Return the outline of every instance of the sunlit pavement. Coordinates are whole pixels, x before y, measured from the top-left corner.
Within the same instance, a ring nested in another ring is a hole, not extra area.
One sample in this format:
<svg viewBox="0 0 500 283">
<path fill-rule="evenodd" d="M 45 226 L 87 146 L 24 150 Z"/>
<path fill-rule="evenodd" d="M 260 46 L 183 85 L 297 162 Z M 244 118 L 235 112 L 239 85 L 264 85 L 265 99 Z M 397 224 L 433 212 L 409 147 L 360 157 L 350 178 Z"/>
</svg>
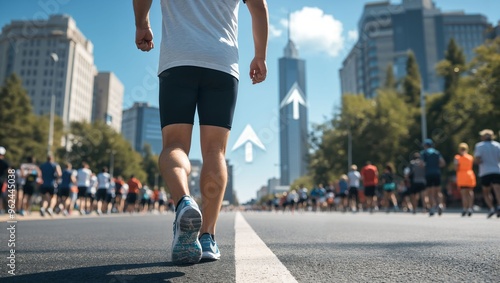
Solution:
<svg viewBox="0 0 500 283">
<path fill-rule="evenodd" d="M 16 276 L 7 274 L 7 263 L 8 249 L 5 236 L 0 250 L 4 261 L 0 282 L 263 282 L 381 282 L 496 282 L 500 276 L 498 265 L 500 258 L 500 218 L 486 219 L 485 214 L 477 214 L 469 218 L 463 218 L 457 213 L 446 213 L 440 217 L 430 217 L 426 214 L 346 213 L 298 213 L 254 212 L 240 213 L 229 212 L 221 214 L 216 238 L 222 254 L 220 261 L 187 266 L 176 266 L 170 263 L 170 248 L 173 214 L 161 215 L 73 216 L 64 219 L 58 215 L 51 221 L 39 221 L 34 214 L 30 221 L 18 220 L 16 234 Z"/>
</svg>

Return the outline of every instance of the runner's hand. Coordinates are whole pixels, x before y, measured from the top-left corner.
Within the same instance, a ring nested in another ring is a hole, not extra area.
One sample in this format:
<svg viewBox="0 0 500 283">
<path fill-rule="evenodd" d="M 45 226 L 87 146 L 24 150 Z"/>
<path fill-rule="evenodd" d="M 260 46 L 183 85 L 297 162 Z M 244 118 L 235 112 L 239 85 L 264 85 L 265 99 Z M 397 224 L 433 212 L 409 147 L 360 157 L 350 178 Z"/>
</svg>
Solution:
<svg viewBox="0 0 500 283">
<path fill-rule="evenodd" d="M 252 61 L 250 65 L 250 77 L 252 81 L 253 84 L 261 83 L 262 82 L 266 79 L 267 71 L 267 66 L 265 60 L 265 59 L 255 57 Z"/>
<path fill-rule="evenodd" d="M 135 41 L 137 48 L 143 51 L 148 52 L 152 49 L 154 48 L 153 38 L 153 34 L 151 28 L 136 28 L 136 36 Z"/>
</svg>

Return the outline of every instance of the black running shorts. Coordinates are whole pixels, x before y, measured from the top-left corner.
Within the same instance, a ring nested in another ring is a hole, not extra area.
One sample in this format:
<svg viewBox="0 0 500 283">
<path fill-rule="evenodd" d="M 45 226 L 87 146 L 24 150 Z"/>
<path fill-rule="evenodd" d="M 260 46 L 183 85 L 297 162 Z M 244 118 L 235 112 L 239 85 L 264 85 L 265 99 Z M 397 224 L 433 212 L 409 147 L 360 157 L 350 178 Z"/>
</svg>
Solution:
<svg viewBox="0 0 500 283">
<path fill-rule="evenodd" d="M 59 188 L 58 191 L 58 196 L 61 197 L 69 197 L 70 193 L 70 188 Z"/>
<path fill-rule="evenodd" d="M 366 186 L 364 189 L 365 196 L 370 197 L 374 197 L 376 194 L 376 186 Z"/>
<path fill-rule="evenodd" d="M 426 184 L 422 183 L 412 183 L 411 187 L 410 188 L 410 194 L 417 194 L 422 192 L 425 191 L 426 187 Z"/>
<path fill-rule="evenodd" d="M 439 174 L 428 174 L 430 175 L 426 175 L 426 186 L 429 187 L 437 187 L 441 186 L 441 175 Z"/>
<path fill-rule="evenodd" d="M 168 125 L 175 124 L 193 124 L 195 111 L 198 109 L 199 121 L 200 125 L 209 125 L 223 127 L 231 130 L 233 115 L 237 97 L 238 81 L 235 77 L 227 73 L 211 69 L 192 66 L 180 66 L 168 69 L 162 72 L 159 76 L 160 85 L 159 88 L 159 102 L 161 125 L 162 128 Z"/>
<path fill-rule="evenodd" d="M 78 197 L 85 197 L 88 189 L 88 187 L 84 186 L 79 186 L 78 189 Z"/>
<path fill-rule="evenodd" d="M 491 174 L 485 175 L 481 177 L 481 185 L 485 187 L 488 187 L 492 185 L 493 184 L 500 184 L 500 174 L 493 174 L 495 173 Z"/>
<path fill-rule="evenodd" d="M 99 188 L 96 193 L 96 200 L 99 201 L 106 201 L 107 195 L 107 189 L 105 188 Z"/>
<path fill-rule="evenodd" d="M 40 189 L 40 194 L 43 195 L 47 194 L 47 193 L 51 195 L 51 196 L 55 194 L 55 187 L 53 186 L 41 186 Z"/>
</svg>

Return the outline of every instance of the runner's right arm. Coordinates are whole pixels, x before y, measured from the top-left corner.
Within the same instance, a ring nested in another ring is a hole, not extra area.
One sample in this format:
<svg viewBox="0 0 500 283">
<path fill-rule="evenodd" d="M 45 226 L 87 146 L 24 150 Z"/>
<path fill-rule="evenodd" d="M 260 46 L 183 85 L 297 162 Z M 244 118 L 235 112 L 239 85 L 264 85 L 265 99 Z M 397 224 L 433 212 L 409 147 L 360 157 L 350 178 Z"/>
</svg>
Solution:
<svg viewBox="0 0 500 283">
<path fill-rule="evenodd" d="M 264 81 L 267 75 L 267 69 L 266 62 L 268 38 L 269 21 L 268 18 L 268 9 L 266 0 L 246 0 L 245 2 L 251 15 L 252 21 L 252 27 L 254 43 L 255 53 L 254 58 L 250 65 L 250 75 L 253 85 Z"/>
</svg>

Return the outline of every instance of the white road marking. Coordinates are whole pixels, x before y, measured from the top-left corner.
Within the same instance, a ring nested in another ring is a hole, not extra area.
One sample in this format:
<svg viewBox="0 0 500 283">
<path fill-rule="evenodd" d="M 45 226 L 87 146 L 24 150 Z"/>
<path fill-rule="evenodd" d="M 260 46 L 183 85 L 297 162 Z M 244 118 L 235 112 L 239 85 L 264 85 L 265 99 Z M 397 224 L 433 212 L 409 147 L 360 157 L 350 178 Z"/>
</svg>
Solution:
<svg viewBox="0 0 500 283">
<path fill-rule="evenodd" d="M 236 283 L 257 282 L 297 282 L 297 281 L 269 248 L 265 244 L 251 227 L 240 212 L 237 212 L 235 218 L 235 249 Z"/>
</svg>

